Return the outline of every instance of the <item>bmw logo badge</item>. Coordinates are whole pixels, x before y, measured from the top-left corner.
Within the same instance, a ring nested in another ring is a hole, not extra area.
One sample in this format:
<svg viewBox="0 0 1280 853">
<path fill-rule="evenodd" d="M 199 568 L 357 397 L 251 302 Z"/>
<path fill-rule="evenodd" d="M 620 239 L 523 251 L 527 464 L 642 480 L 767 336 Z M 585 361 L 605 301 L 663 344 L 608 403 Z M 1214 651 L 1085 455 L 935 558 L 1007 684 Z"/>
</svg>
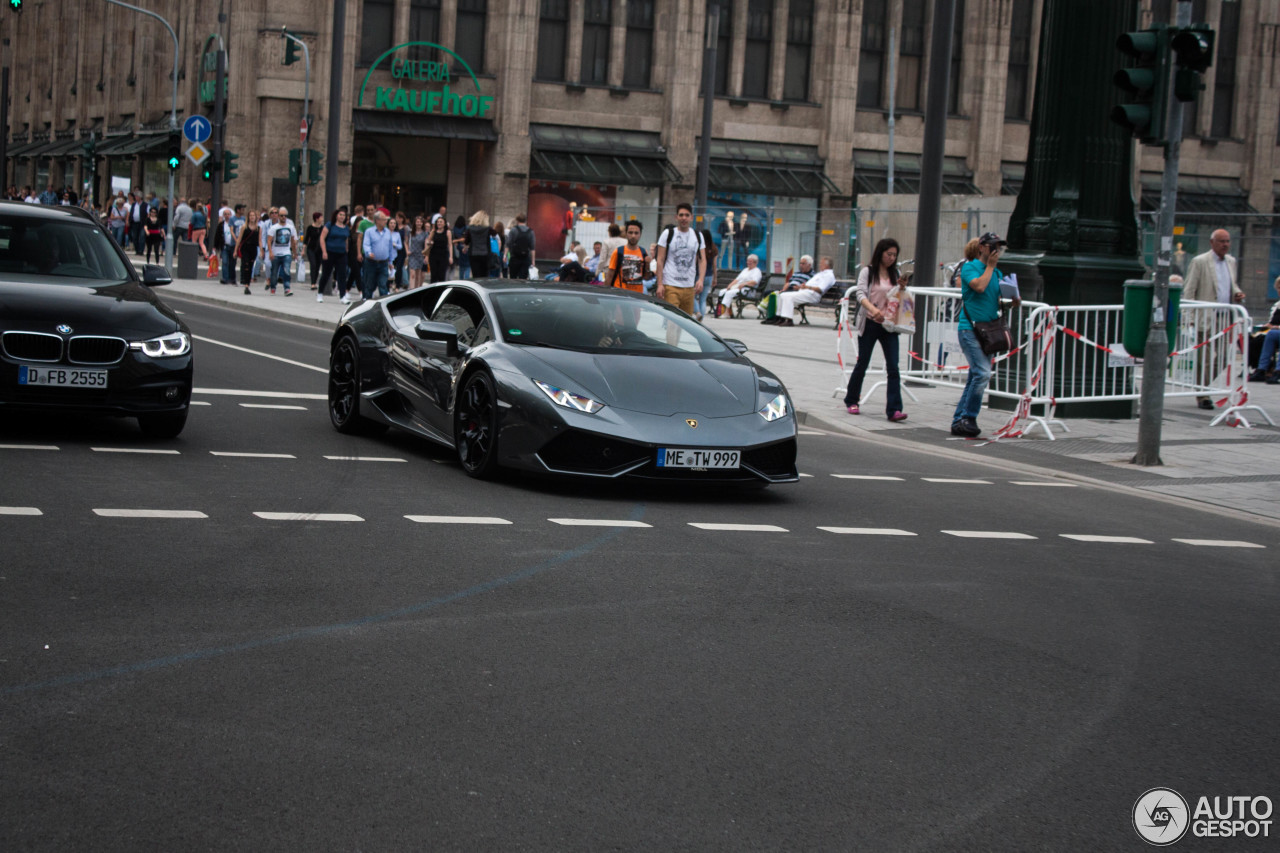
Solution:
<svg viewBox="0 0 1280 853">
<path fill-rule="evenodd" d="M 68 335 L 72 333 L 73 329 L 69 325 L 65 324 L 59 324 L 56 328 L 57 332 L 63 335 Z"/>
</svg>

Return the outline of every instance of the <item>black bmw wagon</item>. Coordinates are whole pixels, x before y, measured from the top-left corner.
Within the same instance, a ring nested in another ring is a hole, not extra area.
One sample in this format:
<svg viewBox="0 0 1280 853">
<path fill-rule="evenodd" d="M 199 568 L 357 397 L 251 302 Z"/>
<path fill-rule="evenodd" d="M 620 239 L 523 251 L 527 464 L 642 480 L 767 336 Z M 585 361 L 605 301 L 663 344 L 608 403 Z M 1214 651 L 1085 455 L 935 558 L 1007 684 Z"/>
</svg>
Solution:
<svg viewBox="0 0 1280 853">
<path fill-rule="evenodd" d="M 88 212 L 75 208 L 0 202 L 0 414 L 22 411 L 48 411 L 77 415 L 85 413 L 136 418 L 143 432 L 154 437 L 173 437 L 181 432 L 186 422 L 193 377 L 192 341 L 188 327 L 150 289 L 172 281 L 164 266 L 147 265 L 140 275 L 108 233 Z"/>
</svg>

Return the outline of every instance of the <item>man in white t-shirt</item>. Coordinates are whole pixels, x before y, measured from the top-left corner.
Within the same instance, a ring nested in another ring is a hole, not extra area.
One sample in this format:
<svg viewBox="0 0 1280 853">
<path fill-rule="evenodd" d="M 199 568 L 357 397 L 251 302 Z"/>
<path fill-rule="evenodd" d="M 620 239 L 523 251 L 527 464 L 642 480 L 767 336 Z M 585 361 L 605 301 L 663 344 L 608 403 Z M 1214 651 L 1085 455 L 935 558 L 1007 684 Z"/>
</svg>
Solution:
<svg viewBox="0 0 1280 853">
<path fill-rule="evenodd" d="M 677 208 L 677 225 L 663 230 L 657 242 L 657 297 L 693 316 L 695 295 L 701 291 L 706 270 L 705 249 L 701 234 L 691 228 L 693 217 L 692 207 L 687 203 L 680 203 Z"/>
<path fill-rule="evenodd" d="M 795 305 L 818 303 L 825 291 L 835 284 L 832 258 L 825 256 L 819 260 L 819 272 L 801 283 L 791 283 L 786 290 L 777 294 L 777 325 L 794 326 Z"/>
<path fill-rule="evenodd" d="M 759 257 L 753 253 L 748 255 L 746 261 L 747 265 L 738 275 L 728 287 L 721 292 L 718 304 L 725 307 L 727 315 L 732 319 L 733 315 L 733 302 L 743 288 L 747 287 L 758 286 L 762 279 L 762 272 L 758 266 Z"/>
<path fill-rule="evenodd" d="M 295 226 L 289 218 L 287 208 L 279 207 L 276 221 L 266 230 L 265 242 L 271 261 L 270 271 L 268 280 L 270 293 L 275 294 L 277 278 L 282 281 L 286 296 L 291 296 L 290 283 L 292 262 L 298 251 L 298 234 Z"/>
</svg>

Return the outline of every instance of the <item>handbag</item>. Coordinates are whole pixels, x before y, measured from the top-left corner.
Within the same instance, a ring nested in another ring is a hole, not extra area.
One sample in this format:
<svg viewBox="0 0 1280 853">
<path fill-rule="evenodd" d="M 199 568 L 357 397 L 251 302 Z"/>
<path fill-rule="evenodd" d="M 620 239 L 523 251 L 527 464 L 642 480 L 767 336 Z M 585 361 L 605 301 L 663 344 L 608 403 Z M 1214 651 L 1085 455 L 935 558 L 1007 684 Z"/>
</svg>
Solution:
<svg viewBox="0 0 1280 853">
<path fill-rule="evenodd" d="M 1012 334 L 1001 312 L 994 321 L 973 322 L 966 309 L 962 304 L 962 311 L 971 324 L 975 335 L 984 354 L 993 356 L 1012 350 Z"/>
<path fill-rule="evenodd" d="M 890 292 L 882 326 L 887 332 L 902 334 L 914 334 L 916 330 L 914 315 L 914 299 L 906 287 L 900 284 Z"/>
</svg>

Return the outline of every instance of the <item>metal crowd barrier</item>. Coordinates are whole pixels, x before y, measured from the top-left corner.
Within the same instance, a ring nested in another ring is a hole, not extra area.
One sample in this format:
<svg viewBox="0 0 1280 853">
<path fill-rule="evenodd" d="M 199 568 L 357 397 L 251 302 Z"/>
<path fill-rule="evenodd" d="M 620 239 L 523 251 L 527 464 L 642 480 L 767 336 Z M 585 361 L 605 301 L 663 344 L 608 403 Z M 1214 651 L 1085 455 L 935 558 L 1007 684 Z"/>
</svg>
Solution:
<svg viewBox="0 0 1280 853">
<path fill-rule="evenodd" d="M 1024 301 L 1018 309 L 1006 309 L 1006 318 L 1014 338 L 1014 350 L 995 358 L 988 395 L 1017 401 L 1012 419 L 996 434 L 1001 437 L 1030 434 L 1037 426 L 1053 441 L 1053 426 L 1069 432 L 1068 426 L 1054 415 L 1059 404 L 1139 400 L 1141 384 L 1140 363 L 1122 349 L 1123 305 L 1056 306 Z M 1266 410 L 1249 402 L 1245 384 L 1249 315 L 1243 306 L 1186 301 L 1182 306 L 1166 382 L 1165 397 L 1209 397 L 1221 410 L 1209 425 L 1227 422 L 1250 426 L 1242 412 L 1252 410 L 1274 425 Z M 960 290 L 952 288 L 910 288 L 915 301 L 916 332 L 899 351 L 903 393 L 916 400 L 905 383 L 915 382 L 934 386 L 964 388 L 967 364 L 959 345 Z M 842 396 L 856 360 L 857 347 L 852 328 L 857 306 L 850 306 L 854 288 L 850 288 L 841 301 L 837 334 L 837 358 L 845 380 L 832 394 Z M 886 382 L 881 378 L 862 394 L 864 400 Z M 874 368 L 867 374 L 884 375 L 884 368 Z"/>
</svg>

